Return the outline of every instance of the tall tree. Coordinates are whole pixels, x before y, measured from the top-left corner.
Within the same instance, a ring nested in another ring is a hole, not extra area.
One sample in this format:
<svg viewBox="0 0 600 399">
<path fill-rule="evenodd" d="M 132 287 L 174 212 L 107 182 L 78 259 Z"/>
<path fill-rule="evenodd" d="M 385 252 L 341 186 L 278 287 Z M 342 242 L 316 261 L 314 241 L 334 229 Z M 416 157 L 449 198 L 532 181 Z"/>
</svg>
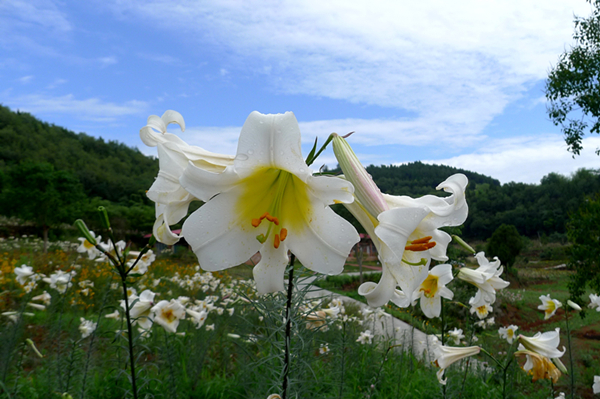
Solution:
<svg viewBox="0 0 600 399">
<path fill-rule="evenodd" d="M 52 165 L 46 163 L 24 162 L 9 169 L 0 196 L 1 213 L 11 216 L 15 216 L 33 223 L 42 230 L 44 242 L 44 253 L 46 253 L 48 245 L 48 233 L 50 228 L 62 223 L 71 223 L 77 218 L 80 205 L 86 199 L 81 182 L 68 171 L 56 171 Z"/>
<path fill-rule="evenodd" d="M 585 133 L 600 133 L 600 0 L 586 0 L 593 6 L 592 14 L 587 18 L 575 17 L 575 31 L 573 37 L 577 43 L 560 56 L 558 64 L 550 71 L 545 90 L 546 97 L 549 102 L 547 110 L 550 118 L 556 126 L 561 126 L 569 151 L 578 156 L 582 148 L 582 141 Z M 596 153 L 600 156 L 600 148 L 596 148 Z"/>
</svg>

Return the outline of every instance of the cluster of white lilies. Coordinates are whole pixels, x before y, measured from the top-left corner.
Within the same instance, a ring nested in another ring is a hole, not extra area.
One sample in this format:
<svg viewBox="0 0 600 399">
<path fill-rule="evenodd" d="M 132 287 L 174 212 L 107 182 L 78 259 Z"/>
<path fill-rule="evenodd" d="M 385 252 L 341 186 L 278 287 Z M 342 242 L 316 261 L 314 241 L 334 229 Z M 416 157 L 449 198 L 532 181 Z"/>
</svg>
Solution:
<svg viewBox="0 0 600 399">
<path fill-rule="evenodd" d="M 241 131 L 236 155 L 217 154 L 188 144 L 175 134 L 167 133 L 167 126 L 173 122 L 185 130 L 184 118 L 177 112 L 168 110 L 160 117 L 152 115 L 140 132 L 144 144 L 157 147 L 160 169 L 155 182 L 147 194 L 156 204 L 156 221 L 152 230 L 157 240 L 170 245 L 183 238 L 191 245 L 203 270 L 216 271 L 239 265 L 260 251 L 261 259 L 253 271 L 258 292 L 262 294 L 284 290 L 284 274 L 291 253 L 306 267 L 318 273 L 339 274 L 351 249 L 359 240 L 359 235 L 351 224 L 334 213 L 328 205 L 342 203 L 363 226 L 375 244 L 383 271 L 379 283 L 365 282 L 357 290 L 371 306 L 378 307 L 391 302 L 402 308 L 418 304 L 428 318 L 440 316 L 442 298 L 453 299 L 453 292 L 445 286 L 454 278 L 451 264 L 430 265 L 432 260 L 447 262 L 446 249 L 452 238 L 439 227 L 461 225 L 469 215 L 464 193 L 469 180 L 462 174 L 455 174 L 436 187 L 452 194 L 448 197 L 428 196 L 415 198 L 382 194 L 345 139 L 334 133 L 329 139 L 344 176 L 315 175 L 309 167 L 317 144 L 306 162 L 302 157 L 300 129 L 293 113 L 263 115 L 257 112 L 250 113 Z M 460 268 L 457 277 L 479 288 L 469 302 L 472 312 L 483 321 L 492 310 L 497 290 L 509 285 L 499 277 L 503 270 L 498 259 L 490 263 L 482 252 L 476 255 L 479 269 Z M 558 350 L 559 334 L 557 330 L 538 334 L 532 337 L 518 336 L 519 349 L 515 354 L 527 356 L 525 368 L 537 378 L 556 379 L 560 372 L 549 359 L 557 360 L 564 352 Z M 481 347 L 451 347 L 439 344 L 434 347 L 441 384 L 444 370 L 454 361 L 480 353 Z M 170 228 L 188 215 L 189 204 L 194 200 L 204 201 L 204 205 L 190 215 L 185 221 L 180 235 L 175 234 Z M 499 333 L 512 343 L 517 326 L 501 328 Z M 366 330 L 359 338 L 359 342 L 370 342 L 373 334 Z M 544 301 L 546 311 L 557 304 Z"/>
</svg>

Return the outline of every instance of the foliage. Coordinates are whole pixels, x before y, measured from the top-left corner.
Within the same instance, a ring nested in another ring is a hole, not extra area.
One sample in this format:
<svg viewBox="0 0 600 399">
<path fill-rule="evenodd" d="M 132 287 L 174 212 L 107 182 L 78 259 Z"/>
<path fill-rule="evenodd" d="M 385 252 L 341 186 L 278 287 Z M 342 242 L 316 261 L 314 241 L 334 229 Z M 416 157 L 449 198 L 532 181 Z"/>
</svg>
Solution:
<svg viewBox="0 0 600 399">
<path fill-rule="evenodd" d="M 571 215 L 568 225 L 567 235 L 572 244 L 569 254 L 569 266 L 576 270 L 576 274 L 572 277 L 569 287 L 572 298 L 577 299 L 584 295 L 588 286 L 596 292 L 600 292 L 600 194 L 594 197 L 588 198 L 577 211 Z"/>
<path fill-rule="evenodd" d="M 582 138 L 589 129 L 589 133 L 600 133 L 600 83 L 598 79 L 600 72 L 600 0 L 587 0 L 592 6 L 592 13 L 588 18 L 576 17 L 573 37 L 576 41 L 576 45 L 562 54 L 557 65 L 550 71 L 546 85 L 546 96 L 549 101 L 548 113 L 554 124 L 562 128 L 569 151 L 578 156 L 582 148 Z M 596 153 L 600 155 L 600 149 L 596 149 Z"/>
<path fill-rule="evenodd" d="M 7 170 L 5 186 L 0 194 L 0 204 L 5 214 L 11 216 L 16 216 L 24 220 L 34 222 L 36 226 L 42 229 L 45 242 L 48 238 L 48 230 L 60 223 L 69 223 L 74 219 L 81 208 L 81 204 L 85 197 L 81 184 L 70 172 L 54 170 L 52 165 L 45 163 L 36 163 L 29 161 L 25 161 Z"/>
<path fill-rule="evenodd" d="M 523 247 L 523 243 L 522 238 L 514 225 L 502 224 L 493 234 L 487 245 L 486 254 L 490 257 L 498 257 L 504 265 L 506 265 L 509 269 L 515 262 L 516 258 L 522 249 Z"/>
</svg>

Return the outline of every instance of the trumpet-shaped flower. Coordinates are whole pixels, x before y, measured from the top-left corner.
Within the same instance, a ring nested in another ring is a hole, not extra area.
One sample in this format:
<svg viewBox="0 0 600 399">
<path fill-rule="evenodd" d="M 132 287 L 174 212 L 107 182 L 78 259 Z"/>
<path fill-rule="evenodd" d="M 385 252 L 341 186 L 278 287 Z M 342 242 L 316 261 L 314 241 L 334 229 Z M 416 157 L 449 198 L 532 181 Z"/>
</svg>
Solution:
<svg viewBox="0 0 600 399">
<path fill-rule="evenodd" d="M 373 335 L 370 330 L 365 330 L 367 331 L 362 332 L 359 334 L 359 338 L 355 341 L 363 344 L 371 344 L 374 337 L 374 333 Z"/>
<path fill-rule="evenodd" d="M 87 320 L 84 318 L 80 318 L 81 323 L 79 327 L 79 330 L 82 335 L 82 338 L 86 338 L 92 334 L 96 329 L 97 325 L 97 323 Z"/>
<path fill-rule="evenodd" d="M 215 154 L 198 147 L 189 145 L 176 135 L 167 133 L 167 126 L 172 123 L 178 124 L 185 132 L 185 121 L 179 112 L 168 110 L 160 117 L 152 115 L 148 118 L 146 126 L 140 130 L 140 137 L 147 146 L 157 147 L 159 158 L 159 174 L 146 195 L 156 204 L 156 221 L 153 227 L 153 233 L 157 240 L 168 245 L 173 245 L 181 238 L 170 230 L 170 226 L 177 223 L 187 215 L 190 202 L 197 199 L 185 190 L 180 184 L 179 179 L 190 162 L 197 167 L 201 169 L 218 173 L 222 172 L 226 166 L 233 164 L 234 157 L 229 155 Z"/>
<path fill-rule="evenodd" d="M 185 309 L 186 313 L 190 316 L 191 316 L 191 322 L 196 325 L 196 329 L 198 329 L 202 327 L 207 318 L 208 314 L 205 310 L 199 312 L 189 309 Z"/>
<path fill-rule="evenodd" d="M 462 359 L 479 354 L 481 350 L 481 348 L 477 346 L 465 347 L 457 347 L 443 346 L 438 343 L 433 349 L 435 358 L 434 363 L 441 369 L 436 373 L 439 383 L 445 385 L 446 381 L 443 377 L 445 370 L 452 364 Z"/>
<path fill-rule="evenodd" d="M 452 299 L 455 294 L 445 286 L 453 279 L 452 272 L 452 266 L 448 264 L 442 264 L 434 267 L 429 271 L 428 275 L 418 288 L 413 294 L 413 298 L 420 299 L 421 308 L 423 312 L 428 318 L 439 317 L 441 310 L 441 298 Z"/>
<path fill-rule="evenodd" d="M 539 354 L 533 351 L 527 351 L 521 345 L 516 353 L 515 351 L 515 356 L 526 356 L 526 362 L 522 369 L 532 375 L 532 381 L 534 382 L 540 379 L 551 379 L 555 384 L 562 373 L 560 371 L 556 366 L 548 357 Z"/>
<path fill-rule="evenodd" d="M 515 334 L 517 329 L 519 327 L 515 325 L 511 325 L 507 327 L 500 327 L 498 331 L 500 337 L 507 340 L 508 343 L 511 344 L 515 338 Z"/>
<path fill-rule="evenodd" d="M 562 352 L 557 349 L 560 341 L 559 333 L 561 328 L 556 328 L 555 331 L 540 333 L 539 332 L 532 337 L 526 337 L 522 335 L 518 336 L 519 343 L 523 345 L 525 349 L 549 358 L 560 358 L 565 352 L 564 346 Z"/>
<path fill-rule="evenodd" d="M 154 321 L 164 327 L 166 331 L 176 333 L 177 328 L 180 320 L 184 318 L 186 313 L 185 308 L 177 301 L 172 299 L 171 301 L 164 300 L 157 303 L 151 310 L 154 314 Z"/>
<path fill-rule="evenodd" d="M 378 284 L 366 282 L 359 287 L 359 293 L 365 296 L 370 306 L 381 306 L 391 300 L 400 307 L 406 307 L 415 301 L 414 294 L 428 276 L 428 269 L 431 258 L 442 261 L 447 260 L 446 249 L 452 237 L 437 228 L 444 226 L 458 226 L 466 220 L 468 209 L 464 196 L 464 192 L 468 181 L 465 175 L 459 174 L 453 175 L 436 187 L 452 193 L 449 197 L 443 198 L 431 195 L 415 199 L 405 196 L 394 196 L 382 194 L 345 140 L 339 136 L 333 138 L 333 146 L 336 157 L 346 177 L 355 187 L 355 201 L 345 205 L 361 224 L 373 240 L 383 267 L 382 276 Z"/>
<path fill-rule="evenodd" d="M 594 394 L 599 393 L 600 393 L 600 376 L 594 376 L 594 382 L 592 387 L 593 391 Z"/>
<path fill-rule="evenodd" d="M 241 130 L 235 162 L 220 173 L 213 173 L 190 163 L 180 179 L 182 186 L 190 193 L 206 203 L 184 222 L 182 234 L 195 252 L 203 269 L 209 271 L 220 270 L 243 263 L 260 250 L 262 258 L 253 270 L 258 292 L 262 294 L 283 290 L 283 277 L 290 250 L 306 268 L 326 274 L 339 274 L 352 247 L 360 239 L 351 224 L 334 213 L 328 206 L 336 202 L 352 202 L 352 184 L 338 177 L 314 176 L 301 156 L 300 131 L 294 113 L 268 115 L 252 112 Z"/>
<path fill-rule="evenodd" d="M 462 329 L 455 328 L 452 330 L 448 331 L 448 334 L 450 338 L 452 338 L 455 344 L 455 345 L 459 345 L 461 341 L 461 339 L 465 338 L 465 336 Z"/>
<path fill-rule="evenodd" d="M 558 308 L 562 306 L 562 303 L 555 299 L 551 299 L 549 295 L 542 295 L 538 298 L 542 301 L 542 305 L 539 305 L 538 308 L 540 310 L 544 310 L 545 314 L 545 320 L 546 320 L 553 316 L 556 312 Z"/>
<path fill-rule="evenodd" d="M 152 327 L 153 320 L 151 312 L 151 309 L 154 305 L 154 298 L 156 294 L 149 290 L 144 290 L 139 297 L 133 292 L 128 298 L 128 303 L 130 307 L 130 317 L 141 327 L 146 330 Z M 121 308 L 126 309 L 125 303 L 122 299 Z"/>
<path fill-rule="evenodd" d="M 77 252 L 82 253 L 86 253 L 91 261 L 100 255 L 100 251 L 96 248 L 94 244 L 91 243 L 84 237 L 77 238 L 81 243 L 77 249 Z M 96 237 L 95 233 L 93 231 L 89 231 L 90 235 L 95 238 L 97 242 L 100 242 L 102 238 L 101 236 Z"/>
<path fill-rule="evenodd" d="M 32 298 L 32 301 L 39 301 L 43 302 L 46 306 L 50 305 L 51 301 L 51 295 L 44 291 L 43 294 L 36 296 Z"/>
<path fill-rule="evenodd" d="M 486 302 L 482 296 L 479 297 L 479 302 L 474 302 L 477 296 L 470 298 L 469 303 L 471 306 L 470 313 L 473 314 L 475 313 L 478 317 L 481 320 L 485 319 L 494 308 Z"/>
<path fill-rule="evenodd" d="M 592 309 L 596 309 L 596 311 L 600 312 L 600 296 L 597 295 L 592 293 L 592 294 L 589 295 L 590 300 L 590 304 L 588 306 Z"/>
<path fill-rule="evenodd" d="M 496 290 L 502 289 L 508 286 L 510 283 L 499 278 L 503 271 L 500 261 L 496 256 L 493 262 L 489 262 L 485 256 L 484 252 L 478 252 L 475 256 L 479 266 L 477 269 L 461 268 L 457 277 L 476 286 L 479 289 L 474 298 L 474 302 L 478 303 L 482 301 L 492 305 L 496 299 Z"/>
<path fill-rule="evenodd" d="M 30 266 L 24 264 L 20 267 L 15 267 L 14 272 L 17 276 L 16 278 L 19 283 L 23 286 L 25 285 L 28 279 L 34 275 L 33 268 Z"/>
<path fill-rule="evenodd" d="M 51 274 L 49 278 L 43 278 L 43 281 L 49 283 L 51 288 L 56 289 L 59 293 L 64 294 L 72 285 L 71 279 L 76 275 L 75 270 L 68 273 L 60 270 L 56 272 Z"/>
</svg>

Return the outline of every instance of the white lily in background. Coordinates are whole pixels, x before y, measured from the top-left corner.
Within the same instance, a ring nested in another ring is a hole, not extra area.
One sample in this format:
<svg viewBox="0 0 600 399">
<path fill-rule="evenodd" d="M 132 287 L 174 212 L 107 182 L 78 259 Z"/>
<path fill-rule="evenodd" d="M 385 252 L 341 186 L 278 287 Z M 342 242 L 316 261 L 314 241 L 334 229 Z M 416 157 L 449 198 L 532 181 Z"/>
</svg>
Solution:
<svg viewBox="0 0 600 399">
<path fill-rule="evenodd" d="M 96 329 L 97 325 L 97 323 L 87 320 L 84 318 L 80 318 L 81 323 L 79 327 L 79 330 L 82 335 L 82 339 L 86 338 L 92 334 Z"/>
<path fill-rule="evenodd" d="M 439 344 L 434 345 L 433 350 L 435 359 L 434 362 L 440 369 L 436 374 L 440 384 L 445 385 L 446 381 L 443 377 L 445 370 L 452 364 L 462 359 L 479 354 L 481 350 L 481 348 L 477 346 L 465 347 L 456 347 L 444 346 L 438 343 Z"/>
<path fill-rule="evenodd" d="M 81 243 L 77 249 L 77 253 L 86 253 L 91 261 L 100 255 L 100 251 L 91 243 L 84 237 L 79 237 L 78 239 Z M 95 233 L 93 231 L 89 231 L 92 237 L 96 239 L 97 242 L 100 242 L 102 238 L 101 236 L 96 237 Z"/>
<path fill-rule="evenodd" d="M 301 155 L 301 139 L 298 123 L 293 113 L 265 115 L 253 111 L 247 119 L 241 131 L 235 162 L 221 173 L 213 173 L 190 163 L 180 179 L 181 184 L 188 192 L 206 203 L 184 222 L 182 234 L 197 255 L 201 267 L 208 271 L 217 271 L 241 264 L 260 251 L 262 258 L 253 270 L 258 292 L 262 294 L 283 290 L 283 275 L 288 262 L 288 250 L 292 252 L 304 266 L 314 271 L 327 274 L 339 274 L 351 249 L 360 238 L 351 224 L 333 212 L 328 206 L 336 202 L 353 202 L 353 186 L 345 180 L 327 176 L 313 176 Z"/>
<path fill-rule="evenodd" d="M 336 135 L 333 140 L 333 146 L 336 157 L 345 176 L 355 187 L 355 201 L 345 205 L 361 224 L 373 240 L 383 267 L 382 276 L 378 284 L 366 282 L 359 287 L 359 294 L 365 296 L 370 306 L 381 306 L 391 300 L 400 307 L 406 307 L 415 301 L 413 295 L 427 277 L 429 265 L 432 258 L 441 261 L 447 260 L 446 249 L 451 237 L 444 232 L 437 229 L 442 226 L 458 226 L 466 220 L 468 209 L 464 196 L 464 191 L 468 182 L 466 176 L 459 174 L 453 175 L 437 187 L 453 194 L 444 198 L 430 195 L 415 199 L 405 196 L 394 196 L 382 194 L 358 159 L 345 139 Z"/>
<path fill-rule="evenodd" d="M 194 324 L 196 325 L 196 329 L 197 329 L 201 328 L 204 324 L 207 318 L 208 314 L 205 310 L 201 311 L 200 312 L 185 308 L 185 312 L 191 317 L 190 321 Z"/>
<path fill-rule="evenodd" d="M 107 318 L 118 320 L 120 319 L 120 314 L 118 310 L 119 309 L 115 309 L 115 311 L 111 313 L 105 315 L 104 317 Z"/>
<path fill-rule="evenodd" d="M 448 331 L 448 336 L 454 340 L 455 345 L 459 345 L 461 341 L 461 339 L 465 338 L 465 336 L 462 329 L 455 328 L 452 330 Z"/>
<path fill-rule="evenodd" d="M 520 344 L 519 350 L 515 352 L 515 356 L 526 356 L 526 362 L 522 369 L 532 375 L 532 381 L 534 382 L 540 379 L 551 379 L 555 384 L 562 373 L 560 371 L 556 366 L 549 358 L 533 351 L 527 350 Z"/>
<path fill-rule="evenodd" d="M 481 320 L 485 319 L 489 314 L 489 313 L 493 311 L 493 307 L 486 303 L 482 296 L 479 297 L 479 302 L 475 302 L 477 296 L 470 298 L 469 303 L 471 306 L 470 313 L 473 314 L 475 313 L 478 317 Z"/>
<path fill-rule="evenodd" d="M 49 294 L 45 291 L 43 291 L 43 294 L 36 296 L 31 299 L 33 301 L 39 301 L 43 302 L 46 306 L 50 305 L 51 301 L 51 295 Z"/>
<path fill-rule="evenodd" d="M 149 290 L 144 290 L 139 297 L 133 292 L 128 298 L 128 303 L 130 307 L 130 317 L 134 320 L 134 324 L 137 324 L 144 329 L 147 330 L 152 327 L 153 319 L 151 313 L 151 309 L 154 305 L 154 298 L 156 294 Z M 126 309 L 124 300 L 121 300 L 121 308 Z"/>
<path fill-rule="evenodd" d="M 589 307 L 592 309 L 596 309 L 596 311 L 600 312 L 600 296 L 597 295 L 592 293 L 592 294 L 589 295 L 590 303 L 588 306 Z"/>
<path fill-rule="evenodd" d="M 153 233 L 158 241 L 168 245 L 173 245 L 181 238 L 170 230 L 170 226 L 177 223 L 187 215 L 190 202 L 197 199 L 184 189 L 179 183 L 179 179 L 190 162 L 198 168 L 217 173 L 223 172 L 226 166 L 233 164 L 234 156 L 212 153 L 199 147 L 189 145 L 176 135 L 167 133 L 167 126 L 172 123 L 178 124 L 181 128 L 182 132 L 185 131 L 185 121 L 179 112 L 168 110 L 160 117 L 152 115 L 148 118 L 146 126 L 140 130 L 140 137 L 146 145 L 157 148 L 159 159 L 159 174 L 146 195 L 156 204 L 156 221 L 153 228 Z"/>
<path fill-rule="evenodd" d="M 496 256 L 494 262 L 490 262 L 485 256 L 485 252 L 478 252 L 475 256 L 480 268 L 472 269 L 465 267 L 461 268 L 457 277 L 476 286 L 478 290 L 473 301 L 478 304 L 483 301 L 489 304 L 493 304 L 496 299 L 496 291 L 507 287 L 510 283 L 501 279 L 500 276 L 503 271 L 500 261 Z"/>
<path fill-rule="evenodd" d="M 592 387 L 593 391 L 594 394 L 599 393 L 600 393 L 600 376 L 594 376 L 594 382 Z"/>
<path fill-rule="evenodd" d="M 49 283 L 51 288 L 56 289 L 59 293 L 64 294 L 67 290 L 69 288 L 73 285 L 71 281 L 76 274 L 76 272 L 72 271 L 68 273 L 60 270 L 59 270 L 52 274 L 51 274 L 49 278 L 43 278 L 43 281 Z"/>
<path fill-rule="evenodd" d="M 452 266 L 448 264 L 434 266 L 428 273 L 428 275 L 418 288 L 414 291 L 413 298 L 416 300 L 420 299 L 420 305 L 423 312 L 427 318 L 439 317 L 441 312 L 441 297 L 451 300 L 455 294 L 445 286 L 453 279 L 452 272 Z"/>
<path fill-rule="evenodd" d="M 498 331 L 500 337 L 507 340 L 508 343 L 511 344 L 515 338 L 515 334 L 518 328 L 519 327 L 515 325 L 511 325 L 507 327 L 500 327 Z"/>
<path fill-rule="evenodd" d="M 540 310 L 544 310 L 545 314 L 545 321 L 551 317 L 556 313 L 557 309 L 561 307 L 562 303 L 555 299 L 551 299 L 549 295 L 542 295 L 538 298 L 542 301 L 542 305 L 539 305 L 538 308 Z"/>
<path fill-rule="evenodd" d="M 161 325 L 167 331 L 174 333 L 176 332 L 180 319 L 184 318 L 186 313 L 185 308 L 177 301 L 172 299 L 171 301 L 162 300 L 155 305 L 151 310 L 154 315 L 154 321 Z"/>
<path fill-rule="evenodd" d="M 355 341 L 363 344 L 371 344 L 374 337 L 374 333 L 373 335 L 370 330 L 365 330 L 367 331 L 362 332 L 359 334 L 359 338 Z"/>
<path fill-rule="evenodd" d="M 14 272 L 17 275 L 16 280 L 18 281 L 20 285 L 24 286 L 29 278 L 33 276 L 34 275 L 33 268 L 30 266 L 24 264 L 19 267 L 15 267 Z"/>
<path fill-rule="evenodd" d="M 532 337 L 526 337 L 522 335 L 519 335 L 518 340 L 527 350 L 534 352 L 551 359 L 555 358 L 559 358 L 564 354 L 566 349 L 564 347 L 562 352 L 557 349 L 560 342 L 559 332 L 560 334 L 560 328 L 556 328 L 555 331 L 551 331 L 542 333 L 537 333 Z"/>
</svg>

